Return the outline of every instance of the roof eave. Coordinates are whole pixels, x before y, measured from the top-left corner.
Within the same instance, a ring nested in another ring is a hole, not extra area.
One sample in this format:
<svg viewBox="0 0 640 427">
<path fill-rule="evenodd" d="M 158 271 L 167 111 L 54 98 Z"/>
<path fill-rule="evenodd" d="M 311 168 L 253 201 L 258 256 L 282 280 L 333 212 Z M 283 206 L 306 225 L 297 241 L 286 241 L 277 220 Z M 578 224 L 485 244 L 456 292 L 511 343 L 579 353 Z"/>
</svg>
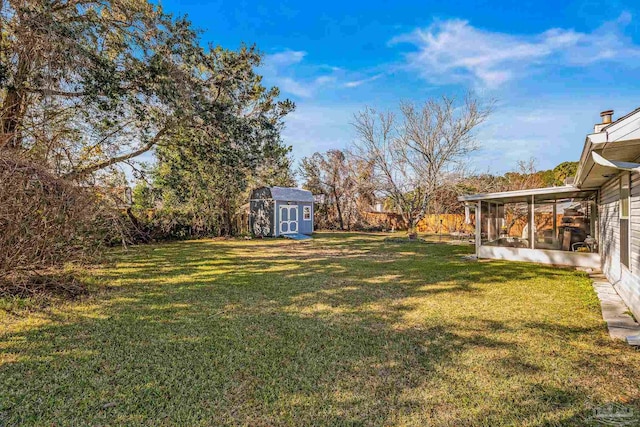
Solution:
<svg viewBox="0 0 640 427">
<path fill-rule="evenodd" d="M 631 117 L 637 113 L 640 112 L 640 107 L 639 107 L 634 110 L 621 117 L 620 117 L 602 129 L 602 131 L 607 131 L 607 130 Z"/>
<path fill-rule="evenodd" d="M 595 150 L 601 149 L 608 143 L 608 133 L 604 131 L 597 133 L 587 135 L 576 173 L 576 177 L 574 185 L 577 187 L 581 187 L 585 180 L 593 165 L 593 161 L 590 153 Z"/>
<path fill-rule="evenodd" d="M 491 193 L 480 193 L 471 195 L 461 196 L 458 197 L 458 201 L 463 202 L 470 202 L 500 199 L 516 198 L 530 196 L 550 195 L 568 193 L 593 191 L 595 189 L 582 189 L 572 185 L 565 185 L 567 186 L 555 187 L 550 187 L 531 189 L 510 191 Z"/>
</svg>

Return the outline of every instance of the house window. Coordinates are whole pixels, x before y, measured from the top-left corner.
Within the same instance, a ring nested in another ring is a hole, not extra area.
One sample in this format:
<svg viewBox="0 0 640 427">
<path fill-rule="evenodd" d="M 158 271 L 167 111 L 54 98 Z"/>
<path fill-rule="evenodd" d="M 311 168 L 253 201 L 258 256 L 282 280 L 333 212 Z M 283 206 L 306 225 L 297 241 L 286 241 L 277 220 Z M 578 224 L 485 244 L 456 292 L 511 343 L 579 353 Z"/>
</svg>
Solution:
<svg viewBox="0 0 640 427">
<path fill-rule="evenodd" d="M 630 174 L 626 173 L 621 176 L 620 183 L 620 230 L 620 262 L 628 268 L 630 265 L 630 252 L 629 247 L 630 243 L 629 232 L 630 234 L 629 223 L 630 195 Z"/>
<path fill-rule="evenodd" d="M 625 175 L 621 177 L 621 193 L 620 197 L 621 199 L 620 214 L 620 218 L 629 218 L 629 198 L 630 194 L 629 181 L 629 177 L 626 173 Z"/>
<path fill-rule="evenodd" d="M 303 209 L 303 220 L 311 220 L 311 207 L 309 206 L 304 206 Z"/>
</svg>

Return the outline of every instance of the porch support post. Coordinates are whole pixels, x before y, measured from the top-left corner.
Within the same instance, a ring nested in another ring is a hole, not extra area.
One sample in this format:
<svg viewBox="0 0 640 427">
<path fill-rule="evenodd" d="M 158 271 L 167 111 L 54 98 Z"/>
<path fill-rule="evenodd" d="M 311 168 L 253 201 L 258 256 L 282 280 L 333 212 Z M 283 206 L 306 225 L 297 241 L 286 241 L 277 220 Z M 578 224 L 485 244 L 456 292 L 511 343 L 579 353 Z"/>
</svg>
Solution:
<svg viewBox="0 0 640 427">
<path fill-rule="evenodd" d="M 590 213 L 589 211 L 590 217 L 590 235 L 594 238 L 598 239 L 599 238 L 596 228 L 597 228 L 596 223 L 596 218 L 597 206 L 596 201 L 592 201 L 589 203 Z"/>
<path fill-rule="evenodd" d="M 481 246 L 481 206 L 482 202 L 478 200 L 476 208 L 475 223 L 476 221 L 475 228 L 475 237 L 476 255 L 478 254 L 480 246 Z"/>
<path fill-rule="evenodd" d="M 487 225 L 486 229 L 487 239 L 489 241 L 493 240 L 492 233 L 492 212 L 491 214 L 493 204 L 490 202 L 486 202 L 487 208 L 487 217 L 486 219 Z"/>
<path fill-rule="evenodd" d="M 494 226 L 495 239 L 499 239 L 500 238 L 499 217 L 499 205 L 496 201 L 495 205 L 494 218 L 493 220 Z"/>
<path fill-rule="evenodd" d="M 491 241 L 497 239 L 497 203 L 493 203 L 493 204 L 490 215 L 491 227 L 491 235 L 488 240 Z"/>
<path fill-rule="evenodd" d="M 558 201 L 554 200 L 553 205 L 553 213 L 552 211 L 553 216 L 552 220 L 553 226 L 553 230 L 552 243 L 555 245 L 558 239 L 557 240 L 558 235 L 557 230 L 557 202 Z"/>
<path fill-rule="evenodd" d="M 534 237 L 535 237 L 535 222 L 534 220 L 535 216 L 535 212 L 534 195 L 530 196 L 529 209 L 529 239 L 530 247 L 531 249 L 535 249 Z"/>
</svg>

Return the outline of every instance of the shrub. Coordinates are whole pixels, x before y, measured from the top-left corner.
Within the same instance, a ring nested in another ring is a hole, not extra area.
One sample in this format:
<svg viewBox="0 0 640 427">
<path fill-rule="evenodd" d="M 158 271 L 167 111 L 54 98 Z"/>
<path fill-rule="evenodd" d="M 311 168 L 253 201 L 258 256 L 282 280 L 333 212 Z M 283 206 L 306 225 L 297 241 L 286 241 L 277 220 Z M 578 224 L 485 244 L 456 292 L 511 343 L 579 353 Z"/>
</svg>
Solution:
<svg viewBox="0 0 640 427">
<path fill-rule="evenodd" d="M 85 262 L 94 258 L 105 243 L 114 240 L 114 232 L 120 228 L 114 226 L 120 215 L 108 202 L 106 197 L 89 188 L 83 188 L 55 176 L 39 165 L 6 153 L 0 153 L 0 294 L 26 294 L 53 287 L 58 283 L 63 286 L 55 277 L 62 278 L 69 284 L 76 281 L 58 270 L 68 262 Z"/>
</svg>

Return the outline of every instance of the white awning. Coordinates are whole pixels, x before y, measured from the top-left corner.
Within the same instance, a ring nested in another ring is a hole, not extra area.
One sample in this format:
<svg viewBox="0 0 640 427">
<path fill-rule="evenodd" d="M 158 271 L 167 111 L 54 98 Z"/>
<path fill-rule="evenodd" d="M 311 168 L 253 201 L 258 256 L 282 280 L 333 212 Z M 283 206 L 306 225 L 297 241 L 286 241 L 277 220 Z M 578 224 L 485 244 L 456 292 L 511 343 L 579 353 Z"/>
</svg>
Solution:
<svg viewBox="0 0 640 427">
<path fill-rule="evenodd" d="M 605 158 L 596 152 L 592 152 L 592 157 L 595 163 L 602 166 L 625 171 L 640 172 L 640 164 L 631 162 L 609 160 Z"/>
</svg>

